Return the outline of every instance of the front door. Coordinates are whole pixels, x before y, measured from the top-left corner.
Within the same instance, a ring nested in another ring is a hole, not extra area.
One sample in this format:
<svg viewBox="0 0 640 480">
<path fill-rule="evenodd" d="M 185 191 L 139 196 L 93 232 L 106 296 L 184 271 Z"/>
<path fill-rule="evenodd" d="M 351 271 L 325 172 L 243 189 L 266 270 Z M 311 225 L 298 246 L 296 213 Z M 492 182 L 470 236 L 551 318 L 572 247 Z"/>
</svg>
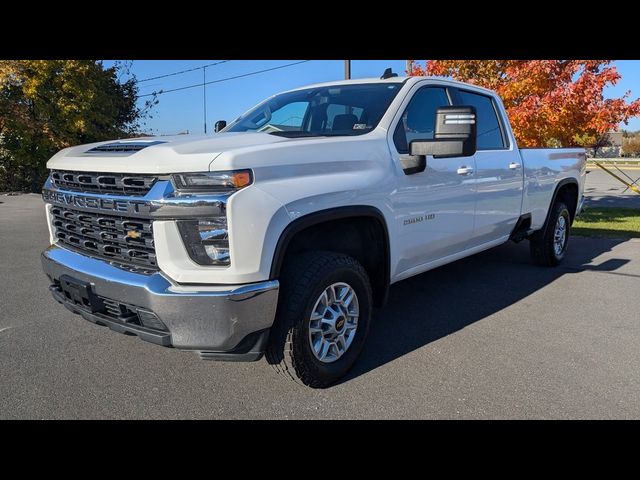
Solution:
<svg viewBox="0 0 640 480">
<path fill-rule="evenodd" d="M 450 105 L 450 96 L 446 88 L 434 86 L 417 86 L 395 128 L 391 148 L 397 167 L 397 185 L 391 196 L 392 205 L 395 213 L 398 252 L 396 265 L 392 277 L 397 280 L 419 271 L 428 264 L 464 250 L 473 232 L 475 203 L 475 157 L 436 159 L 427 155 L 427 166 L 424 172 L 406 175 L 400 166 L 400 156 L 409 155 L 409 143 L 414 140 L 434 138 L 435 114 L 438 107 Z"/>
</svg>

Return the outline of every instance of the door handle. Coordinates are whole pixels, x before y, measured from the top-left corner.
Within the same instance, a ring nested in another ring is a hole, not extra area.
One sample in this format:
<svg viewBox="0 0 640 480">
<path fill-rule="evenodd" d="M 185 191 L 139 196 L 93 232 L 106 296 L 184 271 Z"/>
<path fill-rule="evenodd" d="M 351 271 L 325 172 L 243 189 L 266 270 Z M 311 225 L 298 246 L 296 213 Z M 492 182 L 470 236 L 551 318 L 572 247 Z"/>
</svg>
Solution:
<svg viewBox="0 0 640 480">
<path fill-rule="evenodd" d="M 463 166 L 457 169 L 457 174 L 462 175 L 467 175 L 472 174 L 474 170 L 470 167 Z"/>
<path fill-rule="evenodd" d="M 509 165 L 509 169 L 514 170 L 518 169 L 522 166 L 518 163 L 512 162 Z"/>
</svg>

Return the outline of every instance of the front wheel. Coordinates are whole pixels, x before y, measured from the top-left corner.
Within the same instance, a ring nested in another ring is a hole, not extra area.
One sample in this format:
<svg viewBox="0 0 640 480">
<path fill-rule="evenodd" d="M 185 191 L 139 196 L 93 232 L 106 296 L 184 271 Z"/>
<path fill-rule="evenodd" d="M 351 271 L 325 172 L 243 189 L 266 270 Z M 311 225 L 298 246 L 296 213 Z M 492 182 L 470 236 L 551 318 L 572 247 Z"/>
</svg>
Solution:
<svg viewBox="0 0 640 480">
<path fill-rule="evenodd" d="M 362 349 L 369 330 L 372 304 L 370 283 L 367 273 L 357 260 L 347 255 L 329 252 L 308 252 L 294 257 L 285 266 L 280 280 L 281 286 L 275 323 L 272 329 L 266 355 L 267 361 L 281 374 L 312 388 L 325 388 L 344 376 L 354 364 Z"/>
<path fill-rule="evenodd" d="M 571 225 L 571 219 L 569 211 L 566 205 L 562 202 L 558 201 L 553 206 L 547 222 L 543 228 L 539 231 L 534 233 L 530 238 L 530 251 L 532 259 L 536 264 L 544 266 L 556 266 L 561 262 L 566 254 Z"/>
</svg>

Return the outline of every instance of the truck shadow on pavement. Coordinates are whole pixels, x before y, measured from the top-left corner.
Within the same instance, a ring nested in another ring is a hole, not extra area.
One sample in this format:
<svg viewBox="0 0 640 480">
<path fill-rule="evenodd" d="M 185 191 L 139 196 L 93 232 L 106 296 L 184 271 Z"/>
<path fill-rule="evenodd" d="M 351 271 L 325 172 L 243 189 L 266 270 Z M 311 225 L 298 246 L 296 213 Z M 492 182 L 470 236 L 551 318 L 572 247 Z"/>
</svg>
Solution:
<svg viewBox="0 0 640 480">
<path fill-rule="evenodd" d="M 489 316 L 525 298 L 564 275 L 589 270 L 612 272 L 631 261 L 627 259 L 610 259 L 598 265 L 588 265 L 597 257 L 626 240 L 614 239 L 590 239 L 572 236 L 568 254 L 563 263 L 555 268 L 538 267 L 530 262 L 528 241 L 517 244 L 509 243 L 408 279 L 391 286 L 388 304 L 382 309 L 374 310 L 370 332 L 362 354 L 350 372 L 340 383 L 346 382 Z"/>
</svg>

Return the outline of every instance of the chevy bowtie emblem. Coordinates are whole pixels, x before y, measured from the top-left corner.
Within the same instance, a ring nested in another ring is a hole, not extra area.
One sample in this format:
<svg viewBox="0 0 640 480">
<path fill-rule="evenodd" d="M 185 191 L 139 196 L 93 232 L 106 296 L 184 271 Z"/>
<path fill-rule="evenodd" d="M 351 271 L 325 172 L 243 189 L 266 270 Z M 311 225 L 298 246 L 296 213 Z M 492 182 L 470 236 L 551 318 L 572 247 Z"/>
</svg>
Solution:
<svg viewBox="0 0 640 480">
<path fill-rule="evenodd" d="M 128 230 L 126 236 L 127 238 L 136 239 L 138 239 L 142 237 L 141 233 L 135 230 Z"/>
</svg>

